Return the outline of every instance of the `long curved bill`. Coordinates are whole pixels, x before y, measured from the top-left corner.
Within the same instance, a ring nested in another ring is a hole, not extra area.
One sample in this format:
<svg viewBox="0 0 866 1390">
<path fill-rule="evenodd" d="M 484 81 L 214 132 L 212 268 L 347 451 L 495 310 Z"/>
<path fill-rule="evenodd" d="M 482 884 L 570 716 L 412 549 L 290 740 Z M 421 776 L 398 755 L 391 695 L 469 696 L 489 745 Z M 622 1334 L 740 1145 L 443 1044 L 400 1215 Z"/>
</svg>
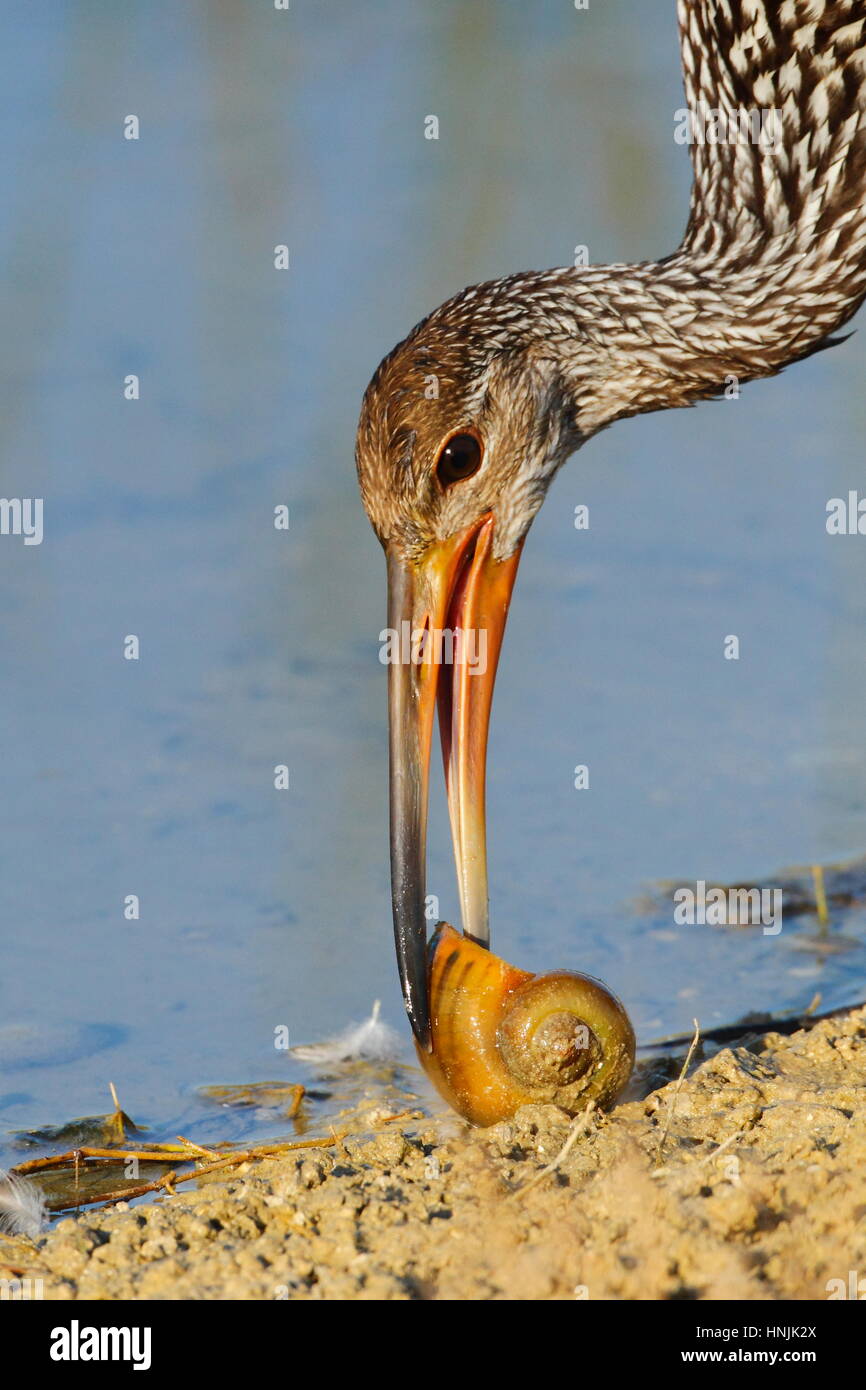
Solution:
<svg viewBox="0 0 866 1390">
<path fill-rule="evenodd" d="M 398 964 L 407 1012 L 419 1045 L 429 1049 L 430 1026 L 427 989 L 426 930 L 426 843 L 430 753 L 434 712 L 437 701 L 451 825 L 464 931 L 485 946 L 489 940 L 485 813 L 485 774 L 489 718 L 497 663 L 521 548 L 503 561 L 493 557 L 493 518 L 489 515 L 457 535 L 430 548 L 418 562 L 407 563 L 392 548 L 387 551 L 388 579 L 391 878 L 393 915 Z"/>
</svg>

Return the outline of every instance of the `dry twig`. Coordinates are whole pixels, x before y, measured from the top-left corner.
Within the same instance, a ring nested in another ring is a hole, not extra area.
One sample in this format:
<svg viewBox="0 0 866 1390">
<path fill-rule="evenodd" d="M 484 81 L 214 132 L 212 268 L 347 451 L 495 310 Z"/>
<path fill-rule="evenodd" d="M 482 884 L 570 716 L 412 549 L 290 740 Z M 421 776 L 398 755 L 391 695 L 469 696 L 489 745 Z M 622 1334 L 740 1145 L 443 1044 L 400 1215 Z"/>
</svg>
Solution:
<svg viewBox="0 0 866 1390">
<path fill-rule="evenodd" d="M 569 1134 L 563 1146 L 551 1162 L 522 1186 L 512 1191 L 509 1195 L 509 1199 L 524 1195 L 548 1176 L 552 1174 L 564 1160 L 580 1136 L 587 1132 L 592 1114 L 595 1108 L 595 1101 L 590 1101 L 581 1115 L 575 1118 L 570 1129 Z"/>
<path fill-rule="evenodd" d="M 661 1157 L 664 1145 L 668 1136 L 671 1124 L 673 1120 L 680 1091 L 685 1080 L 691 1061 L 700 1039 L 700 1030 L 698 1020 L 694 1018 L 695 1033 L 688 1051 L 669 1106 L 667 1120 L 659 1144 L 657 1152 L 657 1160 Z"/>
</svg>

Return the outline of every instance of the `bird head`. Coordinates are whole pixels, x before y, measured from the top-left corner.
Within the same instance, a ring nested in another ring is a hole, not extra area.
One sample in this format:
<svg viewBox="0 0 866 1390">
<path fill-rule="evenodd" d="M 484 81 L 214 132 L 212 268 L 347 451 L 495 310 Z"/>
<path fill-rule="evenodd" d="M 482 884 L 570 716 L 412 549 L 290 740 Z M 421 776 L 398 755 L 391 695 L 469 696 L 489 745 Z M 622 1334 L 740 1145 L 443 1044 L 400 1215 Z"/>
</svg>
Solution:
<svg viewBox="0 0 866 1390">
<path fill-rule="evenodd" d="M 580 440 L 559 368 L 534 314 L 526 276 L 466 290 L 431 314 L 381 363 L 365 394 L 357 437 L 357 465 L 364 506 L 386 553 L 388 582 L 388 642 L 383 657 L 389 668 L 390 779 L 392 899 L 396 944 L 405 1002 L 419 1045 L 429 1045 L 426 948 L 426 826 L 430 748 L 437 705 L 463 925 L 467 935 L 486 946 L 489 940 L 485 813 L 485 773 L 488 726 L 496 666 L 523 541 L 556 470 Z"/>
</svg>

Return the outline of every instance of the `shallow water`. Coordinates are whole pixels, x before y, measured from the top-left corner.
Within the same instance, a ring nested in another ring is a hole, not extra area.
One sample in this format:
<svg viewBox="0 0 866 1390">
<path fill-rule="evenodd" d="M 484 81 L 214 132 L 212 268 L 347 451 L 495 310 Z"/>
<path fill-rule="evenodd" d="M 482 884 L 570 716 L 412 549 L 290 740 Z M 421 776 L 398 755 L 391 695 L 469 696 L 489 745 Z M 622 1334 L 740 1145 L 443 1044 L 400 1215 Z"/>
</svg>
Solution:
<svg viewBox="0 0 866 1390">
<path fill-rule="evenodd" d="M 381 998 L 386 1018 L 402 1027 L 390 932 L 387 871 L 384 671 L 376 658 L 384 607 L 383 560 L 357 500 L 351 448 L 360 395 L 379 358 L 430 307 L 471 280 L 570 261 L 577 243 L 601 261 L 667 253 L 686 221 L 688 161 L 671 137 L 680 97 L 673 15 L 621 0 L 583 12 L 510 0 L 442 0 L 436 5 L 299 0 L 286 15 L 263 7 L 154 4 L 136 15 L 100 2 L 7 8 L 3 17 L 6 170 L 0 214 L 4 335 L 0 344 L 0 492 L 46 499 L 43 545 L 2 536 L 3 975 L 0 984 L 0 1134 L 110 1109 L 109 1079 L 138 1123 L 212 1139 L 273 1130 L 268 1113 L 216 1113 L 195 1092 L 203 1084 L 306 1078 L 273 1043 L 281 1026 L 298 1042 L 333 1032 Z M 825 535 L 826 500 L 862 485 L 864 340 L 862 336 L 730 401 L 623 423 L 591 443 L 558 479 L 527 543 L 499 676 L 493 724 L 489 799 L 495 948 L 530 970 L 568 963 L 604 977 L 626 1000 L 641 1037 L 727 1022 L 752 1009 L 804 1008 L 819 990 L 827 1007 L 862 995 L 863 946 L 835 954 L 794 949 L 815 922 L 799 916 L 779 933 L 673 926 L 671 912 L 637 905 L 648 883 L 747 880 L 771 886 L 783 865 L 847 859 L 866 845 L 866 539 Z M 440 785 L 434 787 L 429 882 L 448 918 L 457 907 Z M 862 911 L 832 928 L 864 941 Z M 273 246 L 291 246 L 291 270 L 273 270 Z M 741 660 L 722 660 L 727 633 L 740 635 Z M 270 523 L 277 503 L 292 509 L 287 534 Z M 123 400 L 126 374 L 140 375 L 141 400 Z M 573 790 L 575 764 L 590 765 L 590 790 Z M 140 140 L 121 138 L 126 114 L 140 116 Z M 439 113 L 440 140 L 422 138 L 426 114 Z M 273 767 L 290 766 L 290 790 L 274 790 Z M 590 506 L 590 530 L 574 531 L 576 504 Z M 126 635 L 140 637 L 140 660 L 123 659 Z M 140 896 L 140 919 L 124 919 L 126 895 Z"/>
</svg>

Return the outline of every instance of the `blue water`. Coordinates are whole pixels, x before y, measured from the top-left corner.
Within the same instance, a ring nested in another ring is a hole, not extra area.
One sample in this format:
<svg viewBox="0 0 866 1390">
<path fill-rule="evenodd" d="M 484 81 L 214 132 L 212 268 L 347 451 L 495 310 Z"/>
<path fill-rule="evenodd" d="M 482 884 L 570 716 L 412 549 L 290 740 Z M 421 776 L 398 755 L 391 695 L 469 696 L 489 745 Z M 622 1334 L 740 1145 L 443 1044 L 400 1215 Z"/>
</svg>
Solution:
<svg viewBox="0 0 866 1390">
<path fill-rule="evenodd" d="M 563 2 L 293 0 L 288 14 L 260 5 L 7 4 L 2 15 L 4 176 L 0 212 L 0 492 L 44 499 L 44 543 L 2 537 L 2 971 L 0 983 L 0 1141 L 13 1130 L 106 1110 L 113 1080 L 127 1112 L 158 1129 L 213 1124 L 195 1096 L 199 1084 L 303 1077 L 273 1045 L 280 1024 L 300 1043 L 364 1016 L 377 996 L 390 1023 L 403 1027 L 391 942 L 387 865 L 384 671 L 376 658 L 384 608 L 384 564 L 358 500 L 351 452 L 360 396 L 379 358 L 426 310 L 465 284 L 509 271 L 567 263 L 580 243 L 598 260 L 641 259 L 673 250 L 685 221 L 690 173 L 672 131 L 680 94 L 673 9 L 615 0 L 579 13 Z M 840 861 L 866 846 L 866 539 L 825 534 L 826 499 L 866 485 L 863 467 L 864 335 L 730 401 L 623 423 L 591 443 L 559 477 L 526 545 L 493 708 L 489 801 L 494 946 L 525 969 L 570 964 L 604 977 L 627 1001 L 641 1037 L 730 1021 L 748 1010 L 804 1007 L 820 989 L 828 1006 L 862 995 L 863 948 L 828 956 L 791 948 L 815 923 L 797 918 L 779 935 L 680 927 L 635 905 L 647 883 L 772 877 L 784 864 Z M 457 910 L 441 785 L 434 786 L 429 881 L 447 918 Z M 590 790 L 572 788 L 577 763 L 590 766 Z M 739 662 L 721 656 L 728 633 L 740 636 Z M 274 270 L 274 246 L 290 246 L 290 270 Z M 590 530 L 574 531 L 576 504 L 590 506 Z M 290 530 L 274 530 L 273 507 L 290 507 Z M 427 114 L 439 114 L 440 140 L 422 138 Z M 140 376 L 140 400 L 123 399 L 127 374 Z M 290 767 L 289 790 L 274 790 L 275 765 Z M 126 115 L 139 116 L 140 139 L 122 138 Z M 140 660 L 123 659 L 128 634 L 140 638 Z M 853 913 L 843 931 L 863 940 L 864 919 Z M 123 916 L 129 894 L 141 899 L 138 921 Z"/>
</svg>

